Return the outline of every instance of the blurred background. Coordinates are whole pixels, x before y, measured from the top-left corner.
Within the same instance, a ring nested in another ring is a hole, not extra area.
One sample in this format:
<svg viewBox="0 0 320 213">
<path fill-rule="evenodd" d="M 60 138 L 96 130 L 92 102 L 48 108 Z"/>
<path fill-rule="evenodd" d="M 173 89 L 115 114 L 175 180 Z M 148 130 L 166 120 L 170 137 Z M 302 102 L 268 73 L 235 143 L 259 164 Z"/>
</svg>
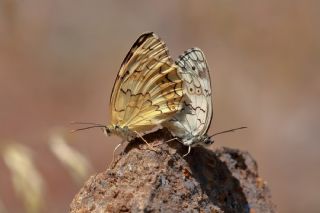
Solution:
<svg viewBox="0 0 320 213">
<path fill-rule="evenodd" d="M 70 121 L 86 121 L 109 123 L 109 97 L 119 67 L 128 50 L 141 33 L 153 30 L 166 42 L 174 59 L 189 47 L 199 46 L 205 53 L 211 70 L 214 100 L 214 114 L 210 133 L 246 125 L 249 129 L 216 137 L 212 148 L 224 146 L 247 150 L 257 160 L 260 174 L 270 187 L 273 199 L 280 212 L 320 212 L 319 180 L 320 148 L 319 138 L 320 112 L 320 41 L 320 2 L 315 0 L 254 1 L 210 0 L 200 2 L 188 0 L 157 2 L 143 1 L 137 2 L 123 1 L 79 0 L 75 1 L 49 0 L 22 1 L 0 0 L 0 146 L 1 150 L 0 167 L 0 212 L 35 212 L 40 207 L 40 212 L 67 212 L 69 204 L 88 176 L 103 171 L 111 160 L 113 148 L 121 140 L 116 137 L 106 138 L 99 129 L 70 134 Z"/>
</svg>

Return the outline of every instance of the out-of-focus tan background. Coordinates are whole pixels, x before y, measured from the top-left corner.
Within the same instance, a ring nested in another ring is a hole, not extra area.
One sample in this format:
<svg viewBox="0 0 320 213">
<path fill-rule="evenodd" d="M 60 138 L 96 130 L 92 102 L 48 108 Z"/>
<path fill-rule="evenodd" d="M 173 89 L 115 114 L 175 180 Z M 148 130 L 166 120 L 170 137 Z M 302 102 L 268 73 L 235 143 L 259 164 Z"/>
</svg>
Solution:
<svg viewBox="0 0 320 213">
<path fill-rule="evenodd" d="M 137 37 L 145 31 L 155 31 L 167 44 L 174 59 L 187 48 L 198 46 L 205 52 L 211 71 L 214 94 L 214 115 L 210 133 L 246 125 L 249 129 L 216 137 L 214 147 L 225 146 L 248 150 L 258 162 L 260 174 L 271 188 L 273 200 L 277 205 L 279 212 L 320 212 L 319 182 L 320 178 L 320 130 L 320 72 L 320 6 L 319 1 L 288 1 L 233 1 L 227 0 L 209 1 L 138 1 L 87 1 L 83 0 L 71 1 L 22 1 L 0 0 L 0 148 L 5 147 L 13 142 L 24 145 L 32 151 L 34 166 L 43 178 L 44 191 L 43 212 L 66 212 L 71 200 L 83 183 L 76 183 L 48 146 L 52 134 L 57 131 L 64 136 L 70 146 L 86 157 L 93 167 L 89 175 L 104 170 L 111 159 L 112 150 L 120 139 L 115 137 L 106 138 L 98 129 L 72 135 L 67 133 L 69 121 L 92 121 L 106 123 L 110 120 L 108 104 L 112 86 L 122 60 Z M 24 212 L 23 200 L 14 191 L 12 173 L 1 156 L 0 163 L 0 207 L 8 212 Z"/>
</svg>

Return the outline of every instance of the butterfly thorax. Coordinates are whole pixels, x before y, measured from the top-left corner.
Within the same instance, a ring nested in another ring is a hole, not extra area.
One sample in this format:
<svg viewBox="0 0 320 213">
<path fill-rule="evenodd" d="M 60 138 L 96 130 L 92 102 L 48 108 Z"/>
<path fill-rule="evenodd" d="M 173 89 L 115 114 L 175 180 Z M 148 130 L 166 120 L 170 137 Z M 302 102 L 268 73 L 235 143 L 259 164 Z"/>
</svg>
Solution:
<svg viewBox="0 0 320 213">
<path fill-rule="evenodd" d="M 107 126 L 106 131 L 108 135 L 116 135 L 124 139 L 125 140 L 129 141 L 135 138 L 136 137 L 136 133 L 132 132 L 127 126 L 122 127 L 118 125 L 112 124 Z"/>
<path fill-rule="evenodd" d="M 213 143 L 214 141 L 210 139 L 210 138 L 207 134 L 203 135 L 199 135 L 195 136 L 191 134 L 189 134 L 184 138 L 182 139 L 182 143 L 187 146 L 194 146 L 205 145 L 209 145 Z"/>
</svg>

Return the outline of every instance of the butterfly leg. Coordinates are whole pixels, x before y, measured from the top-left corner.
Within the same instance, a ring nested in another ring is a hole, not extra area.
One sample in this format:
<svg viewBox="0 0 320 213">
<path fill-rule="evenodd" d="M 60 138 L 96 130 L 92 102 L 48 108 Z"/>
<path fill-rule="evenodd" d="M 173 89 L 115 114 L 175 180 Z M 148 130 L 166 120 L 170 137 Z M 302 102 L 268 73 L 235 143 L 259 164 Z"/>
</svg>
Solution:
<svg viewBox="0 0 320 213">
<path fill-rule="evenodd" d="M 161 141 L 152 145 L 155 146 L 153 147 L 158 146 L 164 143 L 168 143 L 172 141 L 177 140 L 180 142 L 178 138 L 176 137 L 171 139 L 170 139 L 166 141 L 162 142 Z"/>
<path fill-rule="evenodd" d="M 117 145 L 114 149 L 112 157 L 112 160 L 110 164 L 109 163 L 109 167 L 110 169 L 112 165 L 115 161 L 115 153 L 118 148 L 124 143 L 124 139 L 122 142 Z"/>
<path fill-rule="evenodd" d="M 107 132 L 107 128 L 102 128 L 103 133 L 108 137 L 109 136 Z"/>
<path fill-rule="evenodd" d="M 143 141 L 144 142 L 147 144 L 150 149 L 156 152 L 158 152 L 145 140 L 141 134 L 136 131 L 133 132 L 138 135 Z"/>
<path fill-rule="evenodd" d="M 110 163 L 108 168 L 111 168 L 112 165 L 115 161 L 115 153 L 118 148 L 124 143 L 124 139 L 123 141 L 120 142 L 122 143 L 120 143 L 114 148 L 112 157 L 112 161 Z M 107 128 L 102 128 L 103 133 L 108 137 L 109 136 L 107 130 Z"/>
<path fill-rule="evenodd" d="M 191 146 L 188 146 L 188 152 L 187 153 L 183 155 L 183 158 L 190 154 L 191 148 Z"/>
<path fill-rule="evenodd" d="M 177 140 L 179 139 L 175 137 L 175 138 L 170 139 L 164 142 L 164 143 L 168 143 L 175 140 Z"/>
</svg>

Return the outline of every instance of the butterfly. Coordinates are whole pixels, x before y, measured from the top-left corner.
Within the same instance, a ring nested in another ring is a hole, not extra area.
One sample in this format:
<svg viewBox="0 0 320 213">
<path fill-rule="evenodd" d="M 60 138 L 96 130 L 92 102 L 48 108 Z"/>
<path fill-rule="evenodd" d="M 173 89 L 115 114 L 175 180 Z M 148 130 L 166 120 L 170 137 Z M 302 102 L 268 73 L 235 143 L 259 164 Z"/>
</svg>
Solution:
<svg viewBox="0 0 320 213">
<path fill-rule="evenodd" d="M 107 126 L 93 123 L 80 123 L 83 124 L 94 124 L 91 126 L 75 130 L 80 130 L 97 127 L 102 127 L 108 135 L 116 135 L 121 137 L 125 141 L 129 141 L 137 137 L 139 137 L 147 143 L 143 138 L 141 133 L 151 130 L 172 117 L 177 112 L 181 110 L 182 106 L 183 88 L 181 79 L 178 74 L 179 67 L 174 62 L 169 55 L 168 49 L 163 41 L 153 32 L 142 34 L 135 42 L 121 64 L 119 72 L 117 76 L 113 87 L 109 105 L 111 116 L 111 124 Z"/>
<path fill-rule="evenodd" d="M 180 112 L 175 115 L 168 121 L 164 123 L 164 126 L 168 128 L 174 137 L 175 137 L 185 145 L 189 147 L 187 155 L 190 151 L 192 146 L 201 145 L 209 145 L 213 143 L 212 137 L 218 134 L 233 131 L 237 129 L 241 129 L 246 127 L 242 127 L 217 133 L 211 136 L 207 134 L 211 123 L 213 114 L 212 95 L 211 81 L 210 77 L 209 70 L 205 56 L 201 49 L 197 48 L 192 48 L 184 52 L 176 61 L 176 64 L 180 67 L 179 74 L 184 83 L 183 89 L 184 93 L 183 106 Z"/>
</svg>

